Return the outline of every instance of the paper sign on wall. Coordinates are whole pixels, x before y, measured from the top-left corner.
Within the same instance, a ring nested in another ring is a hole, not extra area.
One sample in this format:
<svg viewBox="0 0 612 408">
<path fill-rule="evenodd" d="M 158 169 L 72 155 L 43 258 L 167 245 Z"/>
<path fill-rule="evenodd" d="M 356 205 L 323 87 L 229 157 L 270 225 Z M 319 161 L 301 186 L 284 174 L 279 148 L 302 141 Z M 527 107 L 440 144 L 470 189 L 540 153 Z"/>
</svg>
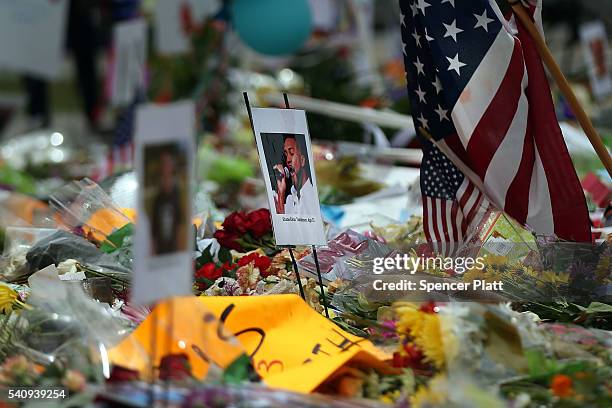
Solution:
<svg viewBox="0 0 612 408">
<path fill-rule="evenodd" d="M 191 294 L 193 273 L 192 266 L 191 185 L 193 174 L 194 134 L 195 118 L 193 102 L 179 102 L 162 106 L 148 105 L 138 109 L 136 119 L 135 143 L 136 167 L 139 187 L 137 197 L 137 216 L 134 246 L 134 274 L 132 291 L 134 303 L 145 304 L 172 296 Z"/>
<path fill-rule="evenodd" d="M 206 17 L 216 12 L 220 9 L 221 5 L 219 0 L 157 0 L 155 7 L 155 26 L 154 28 L 156 51 L 163 55 L 170 55 L 186 53 L 190 50 L 189 29 L 188 24 L 200 25 Z"/>
<path fill-rule="evenodd" d="M 113 51 L 110 70 L 111 80 L 111 101 L 114 106 L 123 106 L 132 103 L 138 90 L 143 87 L 145 75 L 145 71 L 147 52 L 147 27 L 143 18 L 119 23 L 114 27 L 113 36 Z"/>
<path fill-rule="evenodd" d="M 163 354 L 171 353 L 187 353 L 195 377 L 205 378 L 208 368 L 208 360 L 224 368 L 243 351 L 248 354 L 256 371 L 268 386 L 299 392 L 311 392 L 347 362 L 355 362 L 387 373 L 391 368 L 382 361 L 390 357 L 375 347 L 370 341 L 347 333 L 312 309 L 297 295 L 273 295 L 269 296 L 234 297 L 189 297 L 172 299 L 172 308 L 166 303 L 158 305 L 153 312 L 158 322 L 157 344 L 171 344 L 171 349 L 158 348 L 154 362 L 155 366 Z M 150 343 L 153 327 L 150 315 L 132 334 L 110 352 L 110 357 L 113 363 L 145 371 L 151 354 Z M 172 309 L 174 330 L 169 330 L 169 316 Z M 240 342 L 240 348 L 230 341 L 235 338 Z M 172 336 L 171 341 L 167 341 L 168 334 Z"/>
<path fill-rule="evenodd" d="M 36 0 L 0 0 L 0 67 L 48 79 L 55 78 L 59 75 L 63 58 L 63 51 L 65 42 L 67 22 L 67 0 L 46 1 Z"/>
<path fill-rule="evenodd" d="M 580 33 L 586 64 L 588 68 L 591 87 L 593 94 L 599 99 L 611 93 L 612 91 L 611 65 L 608 41 L 605 26 L 600 20 L 582 25 L 580 29 Z"/>
<path fill-rule="evenodd" d="M 277 245 L 322 245 L 326 243 L 320 207 L 310 137 L 304 110 L 252 108 L 252 112 L 255 137 L 263 176 L 266 187 L 276 242 Z"/>
</svg>

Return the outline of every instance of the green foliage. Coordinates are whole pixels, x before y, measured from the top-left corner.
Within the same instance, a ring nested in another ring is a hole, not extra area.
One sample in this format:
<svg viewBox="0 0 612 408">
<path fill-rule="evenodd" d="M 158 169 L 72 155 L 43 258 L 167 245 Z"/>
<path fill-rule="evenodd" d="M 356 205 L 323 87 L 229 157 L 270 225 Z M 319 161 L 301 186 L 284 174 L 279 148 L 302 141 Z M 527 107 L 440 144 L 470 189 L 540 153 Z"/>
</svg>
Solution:
<svg viewBox="0 0 612 408">
<path fill-rule="evenodd" d="M 134 232 L 134 225 L 131 223 L 129 223 L 110 234 L 104 242 L 100 245 L 100 250 L 105 253 L 111 253 L 123 247 L 125 242 L 126 238 L 133 236 Z"/>
</svg>

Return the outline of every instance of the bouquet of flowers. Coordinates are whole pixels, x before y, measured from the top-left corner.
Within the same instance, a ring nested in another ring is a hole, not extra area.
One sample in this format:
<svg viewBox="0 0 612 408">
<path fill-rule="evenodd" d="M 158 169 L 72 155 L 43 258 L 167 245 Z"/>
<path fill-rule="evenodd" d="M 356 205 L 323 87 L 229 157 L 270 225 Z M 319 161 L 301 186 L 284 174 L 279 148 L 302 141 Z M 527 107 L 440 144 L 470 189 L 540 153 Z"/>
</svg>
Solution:
<svg viewBox="0 0 612 408">
<path fill-rule="evenodd" d="M 268 209 L 259 209 L 248 213 L 241 211 L 234 212 L 227 216 L 222 224 L 223 228 L 216 231 L 214 236 L 223 248 L 231 249 L 242 253 L 247 252 L 261 248 L 265 254 L 271 256 L 279 252 L 275 245 L 272 233 L 271 215 Z"/>
<path fill-rule="evenodd" d="M 297 293 L 297 283 L 292 271 L 292 264 L 287 250 L 282 251 L 273 256 L 268 256 L 260 249 L 244 254 L 237 254 L 234 258 L 225 247 L 221 247 L 214 255 L 212 242 L 196 260 L 196 265 L 194 290 L 196 294 L 209 296 L 213 295 L 221 296 L 260 295 L 266 294 Z M 306 253 L 297 253 L 298 257 L 303 257 Z M 305 280 L 304 285 L 308 285 Z"/>
</svg>

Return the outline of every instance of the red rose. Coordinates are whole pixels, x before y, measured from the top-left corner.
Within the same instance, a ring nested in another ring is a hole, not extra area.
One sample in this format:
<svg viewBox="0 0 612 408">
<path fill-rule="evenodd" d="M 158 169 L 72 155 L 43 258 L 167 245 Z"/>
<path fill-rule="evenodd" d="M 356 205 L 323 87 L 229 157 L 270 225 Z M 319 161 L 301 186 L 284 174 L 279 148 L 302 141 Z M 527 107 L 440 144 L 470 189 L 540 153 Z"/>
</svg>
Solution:
<svg viewBox="0 0 612 408">
<path fill-rule="evenodd" d="M 179 381 L 188 378 L 192 376 L 190 363 L 187 355 L 183 353 L 179 354 L 170 354 L 161 358 L 159 369 L 159 378 L 164 381 L 171 380 L 177 380 Z"/>
<path fill-rule="evenodd" d="M 259 255 L 256 253 L 252 253 L 241 257 L 238 261 L 238 266 L 241 267 L 247 265 L 253 261 L 255 260 L 255 258 Z"/>
<path fill-rule="evenodd" d="M 267 277 L 266 271 L 270 268 L 271 264 L 271 259 L 265 256 L 261 256 L 256 259 L 255 260 L 255 266 L 259 269 L 260 273 L 263 277 Z"/>
<path fill-rule="evenodd" d="M 254 252 L 248 255 L 244 256 L 238 260 L 238 266 L 242 267 L 249 264 L 253 262 L 255 267 L 258 268 L 262 277 L 268 277 L 267 271 L 271 265 L 271 259 L 266 256 L 262 256 Z"/>
<path fill-rule="evenodd" d="M 228 231 L 224 229 L 222 230 L 218 230 L 213 234 L 214 238 L 216 238 L 220 245 L 226 248 L 233 249 L 240 252 L 245 251 L 237 241 L 239 239 L 239 235 L 234 232 Z"/>
<path fill-rule="evenodd" d="M 272 227 L 271 222 L 270 213 L 268 209 L 259 209 L 248 214 L 246 218 L 246 228 L 255 238 L 259 238 L 265 235 L 271 231 Z"/>
<path fill-rule="evenodd" d="M 110 376 L 106 382 L 118 382 L 137 381 L 139 378 L 139 371 L 129 369 L 121 366 L 115 365 L 112 369 Z"/>
<path fill-rule="evenodd" d="M 217 269 L 215 263 L 209 263 L 204 265 L 196 272 L 195 277 L 198 278 L 205 278 L 209 280 L 214 281 L 218 278 L 222 276 L 222 269 Z"/>
<path fill-rule="evenodd" d="M 247 228 L 246 224 L 247 222 L 247 218 L 243 212 L 237 211 L 228 215 L 225 219 L 222 225 L 224 230 L 230 232 L 236 233 L 238 235 L 242 235 L 247 232 Z"/>
</svg>

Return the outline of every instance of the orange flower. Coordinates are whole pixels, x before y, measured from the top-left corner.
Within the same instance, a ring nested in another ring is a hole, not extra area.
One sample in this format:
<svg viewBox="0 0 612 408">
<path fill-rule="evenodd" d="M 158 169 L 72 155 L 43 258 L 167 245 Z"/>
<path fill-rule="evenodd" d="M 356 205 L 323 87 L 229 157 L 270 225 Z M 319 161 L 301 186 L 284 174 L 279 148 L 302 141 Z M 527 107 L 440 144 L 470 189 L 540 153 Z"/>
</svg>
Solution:
<svg viewBox="0 0 612 408">
<path fill-rule="evenodd" d="M 572 380 L 569 376 L 561 374 L 557 374 L 552 379 L 550 387 L 554 395 L 563 398 L 571 396 L 573 393 L 572 384 Z"/>
</svg>

